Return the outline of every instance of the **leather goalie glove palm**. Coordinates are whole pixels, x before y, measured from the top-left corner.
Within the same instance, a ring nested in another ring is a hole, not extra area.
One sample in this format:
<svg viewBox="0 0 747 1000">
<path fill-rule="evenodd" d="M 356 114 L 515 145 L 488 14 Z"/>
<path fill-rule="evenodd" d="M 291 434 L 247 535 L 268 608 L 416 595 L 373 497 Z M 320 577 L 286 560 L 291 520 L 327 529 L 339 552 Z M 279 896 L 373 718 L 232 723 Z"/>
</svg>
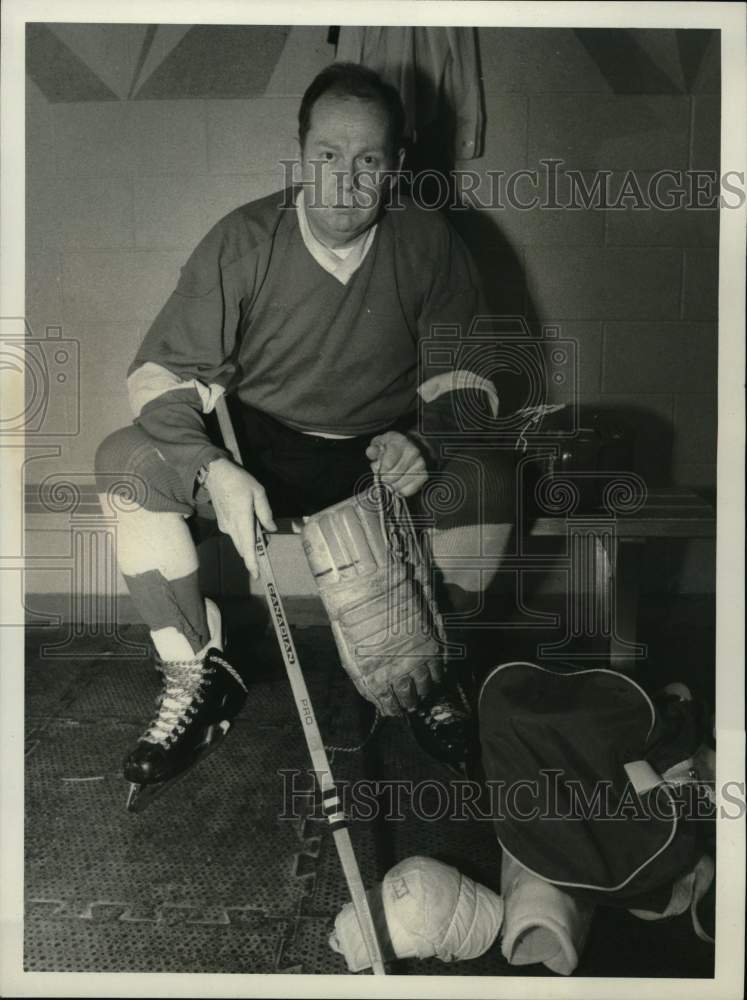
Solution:
<svg viewBox="0 0 747 1000">
<path fill-rule="evenodd" d="M 302 535 L 304 550 L 329 618 L 343 666 L 360 694 L 375 705 L 384 716 L 398 715 L 413 709 L 443 677 L 443 626 L 433 599 L 430 581 L 430 567 L 421 549 L 404 500 L 381 485 L 368 493 L 340 502 L 305 519 Z"/>
</svg>

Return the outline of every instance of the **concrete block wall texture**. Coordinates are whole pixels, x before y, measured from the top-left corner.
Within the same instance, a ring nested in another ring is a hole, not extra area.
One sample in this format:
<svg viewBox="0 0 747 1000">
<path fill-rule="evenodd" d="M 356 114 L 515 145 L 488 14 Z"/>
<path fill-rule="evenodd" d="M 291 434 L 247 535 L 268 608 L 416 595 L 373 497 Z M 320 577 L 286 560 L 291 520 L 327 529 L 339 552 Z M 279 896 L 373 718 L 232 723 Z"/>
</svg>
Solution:
<svg viewBox="0 0 747 1000">
<path fill-rule="evenodd" d="M 471 221 L 466 233 L 477 256 L 501 244 L 506 257 L 513 252 L 524 274 L 524 313 L 578 340 L 581 402 L 625 408 L 631 402 L 630 421 L 640 426 L 637 467 L 651 478 L 709 489 L 715 485 L 718 212 L 711 210 L 639 210 L 629 203 L 624 209 L 479 209 L 480 224 Z M 719 37 L 702 38 L 702 61 L 685 82 L 685 59 L 678 59 L 673 31 L 635 31 L 616 35 L 613 43 L 591 31 L 480 29 L 479 37 L 488 124 L 485 157 L 459 166 L 480 169 L 540 169 L 542 159 L 560 160 L 558 202 L 566 203 L 569 192 L 564 170 L 580 170 L 589 186 L 595 171 L 610 171 L 609 191 L 618 192 L 627 171 L 633 171 L 644 192 L 653 173 L 662 170 L 719 170 Z M 500 287 L 501 270 L 483 265 L 496 309 L 510 309 L 521 292 L 512 273 L 505 296 Z M 680 442 L 694 431 L 684 414 L 696 408 L 712 441 L 697 452 Z M 666 433 L 653 434 L 662 447 L 653 451 L 644 415 L 650 414 L 652 429 L 665 424 Z M 505 168 L 500 154 L 504 143 L 511 147 L 510 166 Z"/>
<path fill-rule="evenodd" d="M 281 188 L 287 176 L 279 162 L 295 157 L 296 116 L 301 94 L 316 72 L 335 58 L 325 26 L 292 26 L 261 91 L 249 97 L 73 101 L 50 101 L 30 76 L 27 80 L 27 318 L 37 338 L 51 325 L 80 342 L 81 433 L 59 440 L 60 455 L 36 460 L 29 467 L 30 483 L 60 471 L 90 472 L 96 446 L 104 435 L 131 420 L 125 389 L 125 371 L 144 333 L 170 292 L 190 251 L 210 226 L 233 207 Z M 453 216 L 475 256 L 493 311 L 526 315 L 535 330 L 552 323 L 578 343 L 581 401 L 624 410 L 639 431 L 637 461 L 641 473 L 711 491 L 715 484 L 718 220 L 715 212 L 592 209 L 576 211 L 483 207 Z M 561 169 L 579 169 L 589 181 L 596 170 L 612 171 L 611 191 L 629 169 L 643 182 L 658 169 L 719 168 L 719 51 L 717 35 L 701 40 L 697 70 L 686 74 L 673 31 L 617 33 L 617 44 L 629 62 L 617 66 L 605 39 L 566 29 L 478 29 L 487 124 L 483 157 L 454 164 L 478 172 L 487 185 L 491 172 L 536 168 L 545 157 L 563 160 Z M 31 590 L 57 589 L 37 573 Z M 35 515 L 27 521 L 31 532 L 40 518 Z"/>
</svg>

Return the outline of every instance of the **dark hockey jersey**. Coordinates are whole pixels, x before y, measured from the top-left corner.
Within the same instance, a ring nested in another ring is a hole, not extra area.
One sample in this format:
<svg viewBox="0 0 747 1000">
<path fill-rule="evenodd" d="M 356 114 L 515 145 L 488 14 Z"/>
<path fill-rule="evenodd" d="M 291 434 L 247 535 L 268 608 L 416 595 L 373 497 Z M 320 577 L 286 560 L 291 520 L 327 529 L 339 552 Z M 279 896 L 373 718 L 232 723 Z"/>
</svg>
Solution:
<svg viewBox="0 0 747 1000">
<path fill-rule="evenodd" d="M 129 371 L 128 384 L 135 417 L 191 491 L 198 468 L 223 452 L 208 440 L 202 419 L 222 392 L 236 393 L 240 400 L 301 431 L 355 435 L 377 432 L 404 414 L 421 412 L 412 429 L 424 449 L 434 452 L 439 427 L 453 419 L 445 400 L 452 391 L 478 390 L 496 413 L 497 401 L 492 383 L 475 373 L 455 372 L 454 353 L 422 350 L 445 327 L 450 345 L 467 331 L 483 307 L 474 265 L 460 238 L 440 214 L 419 208 L 405 197 L 381 215 L 371 246 L 359 267 L 344 285 L 319 265 L 304 245 L 290 191 L 285 191 L 239 207 L 218 222 L 201 241 L 184 266 L 177 286 L 152 324 Z"/>
</svg>

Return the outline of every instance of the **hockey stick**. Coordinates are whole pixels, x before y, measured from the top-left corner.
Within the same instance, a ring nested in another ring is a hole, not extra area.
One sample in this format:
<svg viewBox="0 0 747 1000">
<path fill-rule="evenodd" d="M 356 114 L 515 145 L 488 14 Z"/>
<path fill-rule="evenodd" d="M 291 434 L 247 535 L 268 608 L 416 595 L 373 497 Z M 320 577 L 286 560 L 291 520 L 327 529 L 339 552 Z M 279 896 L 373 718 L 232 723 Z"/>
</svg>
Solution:
<svg viewBox="0 0 747 1000">
<path fill-rule="evenodd" d="M 345 878 L 374 974 L 386 975 L 381 948 L 353 847 L 347 821 L 336 789 L 322 738 L 285 614 L 260 522 L 255 517 L 256 549 L 260 577 L 311 759 L 313 768 L 322 796 L 322 806 L 331 829 Z M 216 404 L 216 411 L 224 442 L 238 465 L 244 465 L 224 396 L 220 395 Z"/>
</svg>

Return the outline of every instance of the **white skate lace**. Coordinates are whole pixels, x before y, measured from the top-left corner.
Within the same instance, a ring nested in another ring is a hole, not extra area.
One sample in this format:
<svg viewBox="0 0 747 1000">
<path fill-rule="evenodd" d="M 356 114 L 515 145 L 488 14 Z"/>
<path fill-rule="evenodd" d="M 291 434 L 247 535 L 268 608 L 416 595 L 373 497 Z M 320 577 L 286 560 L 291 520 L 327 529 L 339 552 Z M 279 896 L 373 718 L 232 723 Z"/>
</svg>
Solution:
<svg viewBox="0 0 747 1000">
<path fill-rule="evenodd" d="M 206 658 L 197 658 L 192 660 L 180 661 L 157 661 L 157 667 L 165 680 L 165 687 L 159 699 L 157 715 L 142 739 L 147 742 L 156 743 L 165 746 L 177 735 L 183 733 L 190 719 L 204 700 L 203 682 L 216 672 L 212 666 L 206 668 Z M 210 658 L 210 663 L 219 663 L 246 692 L 246 685 L 231 664 L 214 653 Z"/>
<path fill-rule="evenodd" d="M 425 718 L 428 725 L 432 726 L 447 722 L 452 722 L 463 721 L 464 717 L 461 712 L 448 703 L 437 703 L 426 709 L 420 709 L 419 712 Z"/>
<path fill-rule="evenodd" d="M 215 653 L 211 657 L 211 662 L 220 664 L 229 674 L 233 678 L 235 682 L 239 684 L 245 693 L 249 693 L 247 687 L 240 675 L 230 663 Z"/>
<path fill-rule="evenodd" d="M 381 712 L 376 708 L 374 718 L 368 733 L 360 743 L 354 746 L 323 745 L 326 752 L 349 753 L 354 753 L 364 749 L 377 730 L 382 719 Z"/>
<path fill-rule="evenodd" d="M 557 404 L 543 404 L 535 406 L 523 408 L 517 411 L 515 415 L 521 415 L 529 418 L 528 422 L 523 426 L 515 443 L 515 449 L 526 452 L 529 443 L 526 437 L 527 432 L 535 430 L 544 416 L 563 410 L 567 405 L 563 403 Z"/>
<path fill-rule="evenodd" d="M 373 496 L 378 499 L 378 509 L 381 531 L 394 558 L 400 561 L 404 560 L 411 565 L 417 574 L 424 607 L 428 612 L 434 625 L 435 633 L 441 644 L 445 646 L 447 642 L 445 627 L 442 616 L 436 603 L 432 585 L 432 557 L 426 535 L 422 534 L 422 540 L 416 529 L 406 501 L 387 484 L 382 481 L 379 474 L 375 473 L 373 479 L 374 485 Z M 442 649 L 440 656 L 441 660 L 446 660 Z"/>
</svg>

